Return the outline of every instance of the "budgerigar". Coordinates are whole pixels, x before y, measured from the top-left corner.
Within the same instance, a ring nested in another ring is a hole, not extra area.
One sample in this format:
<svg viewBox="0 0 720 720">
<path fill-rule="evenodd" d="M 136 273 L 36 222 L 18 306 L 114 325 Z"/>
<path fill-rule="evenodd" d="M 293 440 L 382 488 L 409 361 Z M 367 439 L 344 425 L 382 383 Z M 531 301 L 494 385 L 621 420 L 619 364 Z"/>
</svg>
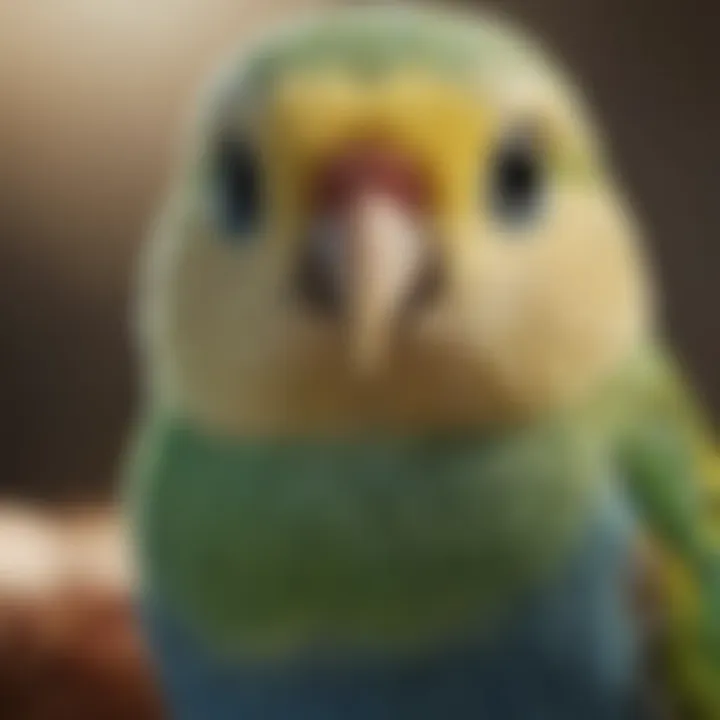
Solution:
<svg viewBox="0 0 720 720">
<path fill-rule="evenodd" d="M 127 488 L 140 566 L 142 620 L 172 716 L 184 720 L 371 719 L 605 720 L 643 716 L 646 692 L 683 718 L 720 718 L 720 572 L 716 441 L 660 339 L 654 309 L 654 283 L 640 235 L 581 97 L 536 42 L 495 19 L 447 15 L 439 11 L 378 8 L 337 11 L 276 34 L 231 63 L 210 89 L 143 262 L 138 315 L 146 398 L 133 444 Z M 638 599 L 638 579 L 653 577 L 655 625 Z"/>
</svg>

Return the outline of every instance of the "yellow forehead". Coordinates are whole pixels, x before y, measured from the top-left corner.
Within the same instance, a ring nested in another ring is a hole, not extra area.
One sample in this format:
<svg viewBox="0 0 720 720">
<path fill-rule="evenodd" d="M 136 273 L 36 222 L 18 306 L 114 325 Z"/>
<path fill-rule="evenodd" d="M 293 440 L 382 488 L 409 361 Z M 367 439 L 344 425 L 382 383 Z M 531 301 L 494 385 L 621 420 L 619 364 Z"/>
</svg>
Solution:
<svg viewBox="0 0 720 720">
<path fill-rule="evenodd" d="M 403 72 L 372 81 L 363 81 L 341 74 L 294 76 L 278 85 L 268 104 L 260 131 L 278 174 L 290 179 L 291 184 L 302 186 L 317 166 L 353 142 L 366 141 L 384 143 L 411 157 L 434 184 L 439 205 L 449 210 L 465 199 L 465 190 L 477 173 L 478 156 L 489 144 L 489 138 L 501 120 L 499 107 L 483 99 L 479 91 L 421 73 Z"/>
<path fill-rule="evenodd" d="M 275 142 L 279 141 L 291 152 L 306 156 L 322 156 L 352 138 L 377 137 L 412 152 L 420 159 L 434 154 L 439 146 L 446 150 L 453 146 L 465 147 L 475 143 L 486 134 L 493 120 L 489 104 L 481 102 L 479 92 L 425 75 L 413 73 L 400 73 L 380 80 L 363 82 L 341 75 L 294 77 L 279 85 L 270 105 L 270 127 Z"/>
<path fill-rule="evenodd" d="M 544 134 L 550 162 L 557 165 L 584 163 L 576 112 L 567 108 L 562 87 L 539 82 L 537 78 L 500 76 L 494 83 L 458 80 L 409 69 L 374 78 L 361 78 L 346 73 L 327 71 L 290 74 L 276 85 L 259 117 L 259 133 L 279 174 L 300 183 L 320 163 L 354 141 L 380 141 L 408 154 L 434 179 L 441 194 L 447 194 L 441 201 L 448 208 L 461 199 L 463 188 L 477 177 L 478 162 L 492 150 L 496 141 L 508 127 L 528 121 Z"/>
</svg>

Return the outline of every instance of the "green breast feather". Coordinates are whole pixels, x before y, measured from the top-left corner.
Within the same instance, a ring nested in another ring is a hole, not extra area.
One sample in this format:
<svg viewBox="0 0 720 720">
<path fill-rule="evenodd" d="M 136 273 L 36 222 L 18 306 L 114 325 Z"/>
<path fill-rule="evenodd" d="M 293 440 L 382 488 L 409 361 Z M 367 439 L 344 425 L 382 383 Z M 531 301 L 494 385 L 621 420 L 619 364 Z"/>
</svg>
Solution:
<svg viewBox="0 0 720 720">
<path fill-rule="evenodd" d="M 146 593 L 156 593 L 201 630 L 228 645 L 262 650 L 310 640 L 363 640 L 373 643 L 413 643 L 487 620 L 562 556 L 591 511 L 606 472 L 599 446 L 575 423 L 558 423 L 482 443 L 476 437 L 347 441 L 240 441 L 206 436 L 184 424 L 168 418 L 157 418 L 143 426 L 132 472 L 136 519 L 141 546 Z"/>
</svg>

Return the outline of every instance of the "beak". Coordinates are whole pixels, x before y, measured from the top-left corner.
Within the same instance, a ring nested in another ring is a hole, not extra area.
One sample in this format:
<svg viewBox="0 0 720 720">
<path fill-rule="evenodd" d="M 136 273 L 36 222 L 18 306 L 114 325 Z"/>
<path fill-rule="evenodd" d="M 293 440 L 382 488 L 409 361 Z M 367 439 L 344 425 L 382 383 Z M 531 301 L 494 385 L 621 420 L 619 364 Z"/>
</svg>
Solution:
<svg viewBox="0 0 720 720">
<path fill-rule="evenodd" d="M 342 212 L 317 223 L 306 240 L 305 257 L 301 267 L 300 286 L 302 294 L 311 305 L 336 319 L 341 325 L 345 335 L 350 362 L 362 374 L 371 374 L 381 368 L 387 358 L 397 326 L 420 286 L 427 260 L 427 250 L 418 218 L 412 209 L 390 194 L 368 190 L 358 194 L 342 208 Z"/>
<path fill-rule="evenodd" d="M 424 255 L 418 222 L 391 197 L 369 194 L 358 198 L 351 220 L 350 243 L 351 264 L 347 300 L 348 345 L 351 359 L 359 371 L 366 372 L 378 367 L 387 356 L 392 335 L 421 273 Z"/>
</svg>

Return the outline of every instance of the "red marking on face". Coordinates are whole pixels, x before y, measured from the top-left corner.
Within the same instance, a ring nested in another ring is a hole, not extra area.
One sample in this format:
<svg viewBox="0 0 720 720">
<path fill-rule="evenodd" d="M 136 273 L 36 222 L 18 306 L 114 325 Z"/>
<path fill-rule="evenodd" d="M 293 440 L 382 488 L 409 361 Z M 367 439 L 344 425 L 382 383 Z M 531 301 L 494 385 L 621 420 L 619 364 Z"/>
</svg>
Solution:
<svg viewBox="0 0 720 720">
<path fill-rule="evenodd" d="M 430 190 L 426 175 L 412 159 L 387 146 L 368 143 L 358 143 L 332 158 L 320 170 L 315 180 L 314 199 L 318 210 L 329 212 L 343 210 L 363 193 L 377 193 L 392 197 L 412 210 L 419 210 L 426 207 L 430 199 Z"/>
</svg>

